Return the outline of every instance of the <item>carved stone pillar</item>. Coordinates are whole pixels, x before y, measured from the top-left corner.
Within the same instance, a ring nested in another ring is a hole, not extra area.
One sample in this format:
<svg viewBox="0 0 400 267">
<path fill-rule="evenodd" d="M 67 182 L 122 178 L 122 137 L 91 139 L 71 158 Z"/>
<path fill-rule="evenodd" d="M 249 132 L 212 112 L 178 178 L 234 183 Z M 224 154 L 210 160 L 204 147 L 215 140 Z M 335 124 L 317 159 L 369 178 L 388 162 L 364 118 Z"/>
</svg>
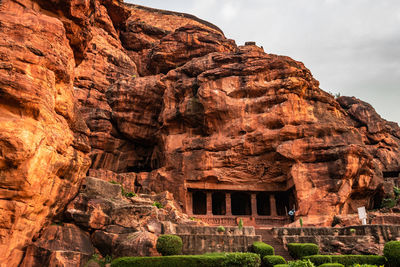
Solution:
<svg viewBox="0 0 400 267">
<path fill-rule="evenodd" d="M 189 215 L 193 215 L 193 203 L 192 192 L 188 191 L 186 191 L 186 213 Z"/>
<path fill-rule="evenodd" d="M 208 215 L 212 215 L 212 193 L 210 192 L 205 193 L 207 194 L 206 203 L 207 212 L 205 213 Z"/>
<path fill-rule="evenodd" d="M 271 216 L 277 216 L 276 201 L 275 196 L 274 194 L 270 194 L 270 206 Z"/>
<path fill-rule="evenodd" d="M 231 195 L 230 193 L 226 193 L 225 195 L 226 209 L 226 216 L 232 216 L 231 207 Z"/>
<path fill-rule="evenodd" d="M 257 206 L 256 195 L 257 194 L 253 193 L 251 195 L 251 207 L 252 213 L 251 211 L 252 216 L 256 216 L 258 215 L 257 212 Z"/>
</svg>

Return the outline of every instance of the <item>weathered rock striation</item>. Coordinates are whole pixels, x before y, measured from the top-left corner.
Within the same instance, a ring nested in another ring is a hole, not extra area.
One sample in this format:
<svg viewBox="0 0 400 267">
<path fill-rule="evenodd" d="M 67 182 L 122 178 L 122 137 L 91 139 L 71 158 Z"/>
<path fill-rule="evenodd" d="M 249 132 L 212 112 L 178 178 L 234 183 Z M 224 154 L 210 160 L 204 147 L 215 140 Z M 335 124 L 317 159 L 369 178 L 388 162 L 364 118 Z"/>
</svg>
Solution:
<svg viewBox="0 0 400 267">
<path fill-rule="evenodd" d="M 16 266 L 21 258 L 26 245 L 31 242 L 40 229 L 49 222 L 49 218 L 62 211 L 68 201 L 76 195 L 81 181 L 90 165 L 88 154 L 90 147 L 88 139 L 89 130 L 81 117 L 73 92 L 73 83 L 75 63 L 72 51 L 62 22 L 58 19 L 33 10 L 38 5 L 28 1 L 2 1 L 0 8 L 0 161 L 0 265 Z"/>
<path fill-rule="evenodd" d="M 90 246 L 83 250 L 70 249 L 64 254 L 58 251 L 57 245 L 40 242 L 47 236 L 56 236 L 68 243 L 67 227 L 77 232 L 83 244 L 89 239 L 102 254 L 125 254 L 111 249 L 119 246 L 135 251 L 123 242 L 126 234 L 143 241 L 143 248 L 149 256 L 153 250 L 147 241 L 159 234 L 159 230 L 146 229 L 147 220 L 130 219 L 131 228 L 118 221 L 116 212 L 124 199 L 115 202 L 88 196 L 85 188 L 77 195 L 79 186 L 86 174 L 107 181 L 117 181 L 130 191 L 149 193 L 170 191 L 179 205 L 176 210 L 188 208 L 187 193 L 190 188 L 222 189 L 239 188 L 243 191 L 269 191 L 290 192 L 299 214 L 310 224 L 326 224 L 335 215 L 353 213 L 361 205 L 375 208 L 390 189 L 385 182 L 398 179 L 400 171 L 400 129 L 397 124 L 383 120 L 370 105 L 355 98 L 343 97 L 335 98 L 319 88 L 319 84 L 303 64 L 288 57 L 268 54 L 252 43 L 238 47 L 233 40 L 227 39 L 218 27 L 190 15 L 126 4 L 119 0 L 68 1 L 64 0 L 3 0 L 0 4 L 0 206 L 0 264 L 18 265 L 26 249 L 24 264 L 29 265 L 42 253 L 64 262 L 69 260 L 84 261 L 93 250 Z M 51 226 L 40 233 L 41 229 L 49 224 L 55 215 L 79 226 Z M 149 216 L 157 225 L 162 221 L 175 220 L 152 209 Z M 132 209 L 136 206 L 124 203 Z"/>
</svg>

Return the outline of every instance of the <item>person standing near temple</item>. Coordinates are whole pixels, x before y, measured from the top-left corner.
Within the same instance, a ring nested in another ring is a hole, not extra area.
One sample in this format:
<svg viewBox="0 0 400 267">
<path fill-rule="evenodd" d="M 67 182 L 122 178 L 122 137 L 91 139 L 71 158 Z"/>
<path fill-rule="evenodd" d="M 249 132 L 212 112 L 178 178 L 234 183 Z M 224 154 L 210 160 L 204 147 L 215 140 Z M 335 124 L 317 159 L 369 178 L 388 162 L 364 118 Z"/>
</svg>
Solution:
<svg viewBox="0 0 400 267">
<path fill-rule="evenodd" d="M 290 220 L 291 223 L 294 222 L 295 218 L 295 211 L 296 213 L 294 206 L 293 209 L 288 212 L 288 213 Z"/>
</svg>

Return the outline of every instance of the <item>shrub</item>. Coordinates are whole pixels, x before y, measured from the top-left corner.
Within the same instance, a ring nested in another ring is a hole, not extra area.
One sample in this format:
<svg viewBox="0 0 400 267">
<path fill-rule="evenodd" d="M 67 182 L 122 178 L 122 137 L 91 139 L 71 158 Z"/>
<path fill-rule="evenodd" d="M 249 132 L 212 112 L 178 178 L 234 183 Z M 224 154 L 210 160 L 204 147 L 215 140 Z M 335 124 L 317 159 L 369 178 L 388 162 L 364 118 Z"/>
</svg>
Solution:
<svg viewBox="0 0 400 267">
<path fill-rule="evenodd" d="M 316 244 L 310 243 L 289 243 L 287 245 L 289 253 L 294 259 L 300 259 L 306 256 L 315 255 L 319 253 L 319 248 Z"/>
<path fill-rule="evenodd" d="M 238 253 L 229 253 L 225 254 L 225 259 L 222 266 L 231 267 L 229 266 L 248 267 L 256 267 L 260 266 L 261 262 L 260 256 L 258 254 L 252 253 L 242 253 L 236 252 Z"/>
<path fill-rule="evenodd" d="M 340 263 L 346 266 L 351 266 L 355 264 L 364 264 L 379 265 L 377 266 L 383 265 L 387 262 L 386 261 L 385 257 L 376 255 L 331 255 L 332 263 Z"/>
<path fill-rule="evenodd" d="M 219 233 L 225 232 L 225 228 L 222 226 L 218 226 L 217 228 L 217 232 L 221 232 Z"/>
<path fill-rule="evenodd" d="M 278 264 L 273 267 L 289 267 L 289 265 L 287 264 Z"/>
<path fill-rule="evenodd" d="M 126 192 L 125 195 L 125 197 L 133 197 L 137 196 L 135 193 L 131 192 Z"/>
<path fill-rule="evenodd" d="M 223 261 L 225 257 L 221 255 L 219 256 L 214 256 L 192 255 L 176 255 L 174 256 L 152 257 L 125 257 L 119 258 L 115 260 L 111 263 L 111 267 L 150 267 L 168 267 L 173 266 L 177 267 L 198 266 L 212 267 L 217 266 L 223 266 Z"/>
<path fill-rule="evenodd" d="M 166 234 L 168 235 L 160 235 L 157 240 L 156 247 L 157 251 L 163 255 L 163 256 L 172 255 L 177 255 L 181 254 L 183 245 L 182 243 L 182 239 L 178 236 L 174 235 L 170 235 Z"/>
<path fill-rule="evenodd" d="M 266 267 L 272 267 L 279 264 L 285 264 L 287 263 L 285 259 L 281 256 L 273 255 L 268 255 L 264 257 L 263 258 L 263 262 Z"/>
<path fill-rule="evenodd" d="M 321 267 L 346 267 L 342 264 L 338 263 L 325 263 L 321 265 L 318 266 Z"/>
<path fill-rule="evenodd" d="M 390 198 L 387 198 L 383 199 L 383 200 L 381 204 L 381 208 L 389 208 L 389 209 L 394 207 L 395 206 L 397 202 L 396 199 Z"/>
<path fill-rule="evenodd" d="M 258 254 L 263 259 L 265 256 L 270 255 L 274 255 L 274 248 L 271 246 L 263 242 L 257 241 L 252 243 L 252 250 L 253 252 Z"/>
<path fill-rule="evenodd" d="M 205 255 L 180 255 L 157 257 L 124 257 L 116 259 L 111 263 L 111 267 L 149 267 L 147 266 L 156 267 L 185 267 L 189 266 L 194 267 L 224 267 L 235 266 L 256 267 L 260 267 L 260 259 L 258 255 L 253 253 L 213 253 Z"/>
<path fill-rule="evenodd" d="M 315 265 L 309 260 L 298 260 L 296 261 L 289 261 L 288 264 L 289 267 L 315 267 Z"/>
<path fill-rule="evenodd" d="M 397 186 L 393 187 L 393 191 L 397 200 L 398 199 L 400 198 L 400 187 L 395 187 Z"/>
<path fill-rule="evenodd" d="M 313 255 L 309 256 L 303 257 L 303 259 L 308 259 L 312 262 L 317 266 L 318 266 L 325 263 L 331 263 L 332 261 L 332 259 L 330 255 Z"/>
<path fill-rule="evenodd" d="M 154 201 L 152 205 L 158 208 L 158 209 L 163 208 L 163 206 L 160 202 L 156 201 L 155 202 Z"/>
<path fill-rule="evenodd" d="M 238 229 L 241 230 L 243 229 L 243 222 L 242 218 L 240 218 L 238 224 Z"/>
<path fill-rule="evenodd" d="M 400 241 L 390 241 L 385 244 L 383 252 L 388 262 L 388 265 L 391 267 L 400 266 Z"/>
</svg>

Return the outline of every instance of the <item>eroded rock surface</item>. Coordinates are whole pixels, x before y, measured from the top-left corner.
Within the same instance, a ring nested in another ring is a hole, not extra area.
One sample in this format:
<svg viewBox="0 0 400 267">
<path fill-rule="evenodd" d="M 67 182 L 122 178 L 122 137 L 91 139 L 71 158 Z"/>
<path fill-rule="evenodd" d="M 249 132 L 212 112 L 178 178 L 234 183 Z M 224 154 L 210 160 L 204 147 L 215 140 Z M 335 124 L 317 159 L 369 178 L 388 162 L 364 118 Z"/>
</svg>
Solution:
<svg viewBox="0 0 400 267">
<path fill-rule="evenodd" d="M 60 212 L 77 193 L 80 183 L 90 165 L 90 161 L 87 153 L 91 151 L 88 139 L 89 131 L 79 112 L 73 91 L 73 74 L 75 65 L 73 53 L 62 22 L 58 19 L 33 10 L 38 6 L 32 1 L 2 1 L 0 8 L 0 134 L 0 265 L 17 266 L 26 246 L 51 217 Z"/>
<path fill-rule="evenodd" d="M 175 225 L 182 224 L 196 225 L 200 223 L 190 220 L 187 215 L 181 212 L 179 207 L 175 202 L 172 194 L 166 192 L 151 195 L 139 194 L 128 197 L 122 195 L 121 192 L 129 193 L 125 187 L 122 191 L 121 185 L 91 177 L 87 177 L 83 186 L 84 188 L 79 194 L 68 206 L 65 213 L 65 220 L 72 222 L 91 234 L 91 241 L 95 247 L 99 250 L 102 255 L 112 255 L 113 257 L 128 256 L 150 256 L 158 255 L 155 247 L 157 236 L 163 233 L 175 233 Z M 158 203 L 159 207 L 154 204 Z"/>
<path fill-rule="evenodd" d="M 95 250 L 90 240 L 89 234 L 84 232 L 76 226 L 72 224 L 65 224 L 63 225 L 50 225 L 49 227 L 45 228 L 39 239 L 37 240 L 27 248 L 23 262 L 20 266 L 80 266 L 85 264 L 91 257 L 94 254 Z"/>
<path fill-rule="evenodd" d="M 123 255 L 117 251 L 140 251 L 125 244 L 124 235 L 139 241 L 145 255 L 153 255 L 155 236 L 172 226 L 167 221 L 178 223 L 188 221 L 178 210 L 186 208 L 186 185 L 203 184 L 209 189 L 216 185 L 239 187 L 244 191 L 291 191 L 299 209 L 297 215 L 304 216 L 305 224 L 330 222 L 333 215 L 353 213 L 360 206 L 374 207 L 398 180 L 400 169 L 400 132 L 397 124 L 385 121 L 367 104 L 355 98 L 341 97 L 337 99 L 319 88 L 319 84 L 303 64 L 288 57 L 269 54 L 253 44 L 238 46 L 215 26 L 189 15 L 125 4 L 118 0 L 68 1 L 64 0 L 3 0 L 0 4 L 0 213 L 0 264 L 18 265 L 31 238 L 40 238 L 39 230 L 51 221 L 77 193 L 78 187 L 90 166 L 89 174 L 104 181 L 88 179 L 88 184 L 68 206 L 65 218 L 91 234 L 91 242 L 104 254 Z M 150 202 L 158 201 L 155 197 L 128 199 L 121 195 L 118 185 L 107 187 L 110 191 L 102 191 L 98 184 L 117 181 L 128 191 L 144 193 L 169 191 L 166 213 L 152 206 Z M 61 258 L 81 257 L 75 254 L 61 255 L 51 252 Z M 26 255 L 36 255 L 31 247 Z M 97 188 L 92 195 L 87 188 Z"/>
</svg>

